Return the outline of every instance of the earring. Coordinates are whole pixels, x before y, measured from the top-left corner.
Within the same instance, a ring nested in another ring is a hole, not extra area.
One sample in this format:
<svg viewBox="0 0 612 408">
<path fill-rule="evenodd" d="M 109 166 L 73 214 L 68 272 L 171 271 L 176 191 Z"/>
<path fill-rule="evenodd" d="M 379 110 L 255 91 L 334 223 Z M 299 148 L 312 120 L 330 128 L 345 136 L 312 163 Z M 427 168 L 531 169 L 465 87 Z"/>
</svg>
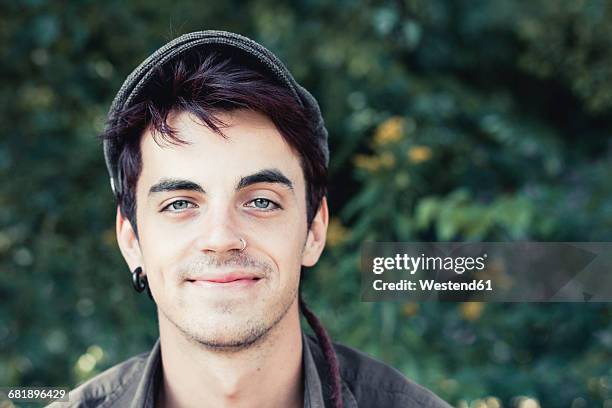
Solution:
<svg viewBox="0 0 612 408">
<path fill-rule="evenodd" d="M 132 273 L 132 284 L 135 290 L 140 293 L 141 292 L 148 286 L 147 284 L 147 280 L 146 276 L 142 273 L 142 269 L 141 267 L 137 267 Z"/>
<path fill-rule="evenodd" d="M 135 290 L 140 293 L 146 288 L 148 295 L 151 300 L 154 300 L 150 289 L 146 275 L 142 273 L 142 267 L 137 267 L 132 273 L 132 284 Z"/>
</svg>

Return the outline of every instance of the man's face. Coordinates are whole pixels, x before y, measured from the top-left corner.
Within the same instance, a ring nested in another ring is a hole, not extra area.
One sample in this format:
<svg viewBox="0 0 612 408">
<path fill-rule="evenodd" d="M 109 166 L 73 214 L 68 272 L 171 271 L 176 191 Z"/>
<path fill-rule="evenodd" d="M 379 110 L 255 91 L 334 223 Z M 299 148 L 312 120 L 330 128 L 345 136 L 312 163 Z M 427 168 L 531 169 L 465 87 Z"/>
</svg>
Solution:
<svg viewBox="0 0 612 408">
<path fill-rule="evenodd" d="M 305 183 L 299 159 L 267 117 L 251 111 L 240 110 L 217 115 L 230 127 L 223 129 L 226 139 L 202 125 L 186 112 L 169 117 L 168 122 L 188 145 L 157 144 L 147 130 L 141 141 L 142 169 L 136 192 L 138 231 L 142 265 L 160 313 L 188 337 L 210 347 L 243 347 L 252 343 L 266 333 L 283 318 L 296 299 L 298 289 L 300 268 L 304 261 L 304 250 L 308 234 L 306 216 Z M 241 237 L 247 244 L 243 252 Z"/>
</svg>

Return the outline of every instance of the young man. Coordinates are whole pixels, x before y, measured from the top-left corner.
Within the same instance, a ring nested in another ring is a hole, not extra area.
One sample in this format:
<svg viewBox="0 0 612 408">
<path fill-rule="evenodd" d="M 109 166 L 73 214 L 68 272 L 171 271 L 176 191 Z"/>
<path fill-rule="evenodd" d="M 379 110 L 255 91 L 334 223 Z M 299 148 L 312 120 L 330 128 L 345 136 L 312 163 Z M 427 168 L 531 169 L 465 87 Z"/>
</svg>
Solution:
<svg viewBox="0 0 612 408">
<path fill-rule="evenodd" d="M 427 390 L 404 378 L 399 372 L 350 348 L 332 343 L 316 317 L 307 308 L 298 293 L 303 268 L 315 265 L 324 247 L 328 222 L 325 179 L 329 156 L 326 130 L 316 101 L 305 89 L 298 85 L 283 64 L 268 50 L 244 36 L 220 31 L 205 31 L 183 35 L 157 50 L 129 76 L 113 102 L 103 137 L 105 156 L 118 206 L 116 225 L 119 247 L 132 273 L 134 287 L 139 291 L 146 289 L 157 305 L 160 336 L 151 352 L 138 355 L 96 376 L 70 393 L 70 406 L 95 407 L 443 407 L 449 406 Z M 317 335 L 305 335 L 300 325 L 300 309 Z"/>
</svg>

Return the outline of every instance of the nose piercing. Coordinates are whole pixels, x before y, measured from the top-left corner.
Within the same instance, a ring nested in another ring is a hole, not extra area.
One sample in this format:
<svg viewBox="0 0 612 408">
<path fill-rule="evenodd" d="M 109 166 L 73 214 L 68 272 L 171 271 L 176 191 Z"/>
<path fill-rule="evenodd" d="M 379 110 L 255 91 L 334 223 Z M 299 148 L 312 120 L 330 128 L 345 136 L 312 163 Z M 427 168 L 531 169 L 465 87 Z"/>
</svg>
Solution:
<svg viewBox="0 0 612 408">
<path fill-rule="evenodd" d="M 247 245 L 246 240 L 245 240 L 242 238 L 240 238 L 240 240 L 242 244 L 242 249 L 241 247 L 240 252 L 244 251 L 244 249 L 245 249 Z"/>
</svg>

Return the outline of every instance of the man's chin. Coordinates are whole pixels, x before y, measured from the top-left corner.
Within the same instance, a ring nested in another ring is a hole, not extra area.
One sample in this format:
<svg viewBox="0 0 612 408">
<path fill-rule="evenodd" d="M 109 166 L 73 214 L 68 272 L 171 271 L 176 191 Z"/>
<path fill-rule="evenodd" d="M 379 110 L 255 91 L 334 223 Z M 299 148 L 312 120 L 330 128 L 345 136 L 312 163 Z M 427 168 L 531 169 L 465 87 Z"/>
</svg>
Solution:
<svg viewBox="0 0 612 408">
<path fill-rule="evenodd" d="M 192 342 L 212 351 L 234 352 L 246 349 L 257 345 L 264 339 L 270 330 L 270 328 L 260 327 L 256 328 L 252 327 L 247 329 L 235 330 L 226 330 L 220 333 L 217 326 L 217 330 L 195 330 L 191 328 L 182 331 Z"/>
<path fill-rule="evenodd" d="M 253 347 L 262 343 L 287 314 L 292 304 L 291 299 L 295 300 L 298 296 L 293 296 L 284 303 L 273 303 L 273 305 L 264 305 L 259 302 L 248 302 L 229 300 L 198 299 L 194 301 L 192 297 L 188 302 L 178 302 L 180 306 L 175 305 L 169 309 L 167 313 L 163 312 L 163 308 L 159 307 L 165 317 L 180 333 L 183 337 L 195 345 L 216 351 L 238 351 Z"/>
</svg>

